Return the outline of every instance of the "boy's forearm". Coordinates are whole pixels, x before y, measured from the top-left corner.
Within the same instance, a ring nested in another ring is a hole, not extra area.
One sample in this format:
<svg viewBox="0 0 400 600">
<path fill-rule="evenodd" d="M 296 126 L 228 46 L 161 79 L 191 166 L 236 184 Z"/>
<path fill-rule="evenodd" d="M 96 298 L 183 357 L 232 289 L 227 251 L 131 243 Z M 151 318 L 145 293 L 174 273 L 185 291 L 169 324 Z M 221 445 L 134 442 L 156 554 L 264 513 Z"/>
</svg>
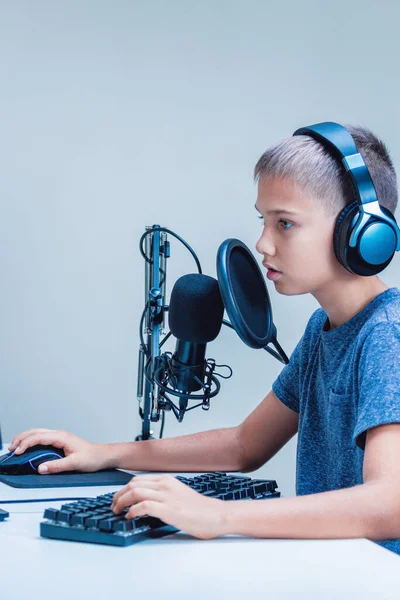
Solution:
<svg viewBox="0 0 400 600">
<path fill-rule="evenodd" d="M 251 501 L 226 501 L 223 506 L 223 534 L 236 534 L 254 537 L 269 538 L 317 539 L 350 538 L 366 538 L 374 540 L 397 539 L 400 535 L 400 521 L 398 508 L 399 500 L 388 488 L 384 488 L 379 482 L 371 482 L 350 488 L 290 498 Z"/>
<path fill-rule="evenodd" d="M 177 437 L 135 442 L 104 444 L 105 460 L 108 467 L 142 471 L 193 472 L 222 471 L 240 471 L 245 468 L 238 427 L 211 430 Z"/>
</svg>

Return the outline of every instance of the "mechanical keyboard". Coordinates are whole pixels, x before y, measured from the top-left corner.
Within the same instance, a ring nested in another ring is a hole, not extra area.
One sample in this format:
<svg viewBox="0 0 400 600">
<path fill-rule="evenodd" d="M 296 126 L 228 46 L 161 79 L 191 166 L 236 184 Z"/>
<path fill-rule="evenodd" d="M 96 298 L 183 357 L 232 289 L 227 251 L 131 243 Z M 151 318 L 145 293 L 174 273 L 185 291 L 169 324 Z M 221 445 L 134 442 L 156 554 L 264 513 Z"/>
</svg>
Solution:
<svg viewBox="0 0 400 600">
<path fill-rule="evenodd" d="M 128 546 L 144 540 L 161 537 L 178 531 L 178 529 L 153 516 L 144 516 L 126 520 L 125 516 L 129 507 L 117 516 L 110 509 L 114 493 L 109 493 L 93 498 L 88 498 L 62 505 L 61 509 L 48 508 L 44 511 L 43 520 L 40 524 L 40 535 L 46 538 L 123 546 Z M 177 476 L 178 479 L 193 489 L 204 495 L 223 500 L 253 500 L 275 498 L 280 497 L 276 481 L 272 480 L 253 479 L 243 475 L 233 475 L 220 472 L 213 472 L 190 477 Z"/>
</svg>

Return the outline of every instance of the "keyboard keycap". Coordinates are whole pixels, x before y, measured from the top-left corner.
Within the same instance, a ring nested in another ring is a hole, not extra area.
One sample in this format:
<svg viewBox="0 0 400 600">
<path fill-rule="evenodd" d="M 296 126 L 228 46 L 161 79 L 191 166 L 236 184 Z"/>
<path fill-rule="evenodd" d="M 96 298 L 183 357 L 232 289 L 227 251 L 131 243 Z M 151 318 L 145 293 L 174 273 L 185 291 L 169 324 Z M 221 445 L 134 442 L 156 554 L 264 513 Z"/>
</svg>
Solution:
<svg viewBox="0 0 400 600">
<path fill-rule="evenodd" d="M 90 528 L 97 528 L 100 522 L 106 518 L 110 518 L 115 515 L 114 514 L 114 513 L 110 511 L 110 512 L 100 515 L 93 515 L 85 520 L 85 527 Z"/>
<path fill-rule="evenodd" d="M 64 511 L 66 510 L 62 511 L 58 511 L 57 518 L 57 522 L 69 523 L 71 518 L 71 512 L 69 511 Z"/>
<path fill-rule="evenodd" d="M 78 513 L 75 513 L 71 518 L 70 524 L 73 525 L 77 525 L 84 526 L 85 524 L 86 519 L 91 517 L 93 513 L 87 512 L 82 512 Z"/>
<path fill-rule="evenodd" d="M 133 530 L 136 526 L 135 521 L 132 519 L 127 519 L 123 518 L 123 519 L 115 521 L 112 524 L 112 530 L 116 532 L 120 531 L 121 532 L 128 532 Z"/>
<path fill-rule="evenodd" d="M 108 532 L 113 530 L 113 524 L 119 521 L 124 520 L 125 520 L 123 516 L 119 515 L 117 516 L 109 517 L 109 518 L 101 520 L 98 525 L 99 529 L 103 531 L 107 531 Z"/>
<path fill-rule="evenodd" d="M 44 514 L 45 515 L 43 515 L 45 519 L 55 520 L 57 519 L 58 509 L 48 508 L 49 509 L 45 509 Z"/>
<path fill-rule="evenodd" d="M 142 516 L 144 517 L 139 517 L 135 519 L 135 524 L 137 528 L 145 526 L 148 526 L 154 529 L 165 525 L 165 523 L 159 519 L 155 517 L 149 516 Z"/>
</svg>

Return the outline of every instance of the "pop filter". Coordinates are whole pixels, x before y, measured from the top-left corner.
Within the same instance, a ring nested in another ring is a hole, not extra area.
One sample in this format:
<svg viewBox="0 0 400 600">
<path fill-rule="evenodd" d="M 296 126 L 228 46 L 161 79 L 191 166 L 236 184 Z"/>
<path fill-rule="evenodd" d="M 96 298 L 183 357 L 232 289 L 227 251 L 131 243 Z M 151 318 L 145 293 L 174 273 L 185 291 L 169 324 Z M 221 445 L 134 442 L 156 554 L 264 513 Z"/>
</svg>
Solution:
<svg viewBox="0 0 400 600">
<path fill-rule="evenodd" d="M 277 331 L 273 321 L 272 310 L 269 295 L 263 275 L 256 260 L 246 245 L 238 239 L 229 238 L 220 245 L 217 255 L 217 277 L 222 299 L 232 326 L 245 344 L 256 349 L 264 348 L 280 360 L 286 364 L 290 361 L 277 342 Z M 272 350 L 266 347 L 271 342 L 278 350 L 278 355 Z"/>
</svg>

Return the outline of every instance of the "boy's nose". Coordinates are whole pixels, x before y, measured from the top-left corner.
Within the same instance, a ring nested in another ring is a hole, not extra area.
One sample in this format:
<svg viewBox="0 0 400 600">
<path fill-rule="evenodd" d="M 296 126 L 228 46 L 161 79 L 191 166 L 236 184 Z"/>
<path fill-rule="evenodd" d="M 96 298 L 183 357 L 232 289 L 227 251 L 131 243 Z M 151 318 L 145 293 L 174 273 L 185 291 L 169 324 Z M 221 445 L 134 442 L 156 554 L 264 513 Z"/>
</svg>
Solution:
<svg viewBox="0 0 400 600">
<path fill-rule="evenodd" d="M 256 250 L 261 254 L 267 256 L 275 256 L 275 246 L 271 237 L 267 235 L 266 231 L 265 229 L 256 244 Z"/>
</svg>

